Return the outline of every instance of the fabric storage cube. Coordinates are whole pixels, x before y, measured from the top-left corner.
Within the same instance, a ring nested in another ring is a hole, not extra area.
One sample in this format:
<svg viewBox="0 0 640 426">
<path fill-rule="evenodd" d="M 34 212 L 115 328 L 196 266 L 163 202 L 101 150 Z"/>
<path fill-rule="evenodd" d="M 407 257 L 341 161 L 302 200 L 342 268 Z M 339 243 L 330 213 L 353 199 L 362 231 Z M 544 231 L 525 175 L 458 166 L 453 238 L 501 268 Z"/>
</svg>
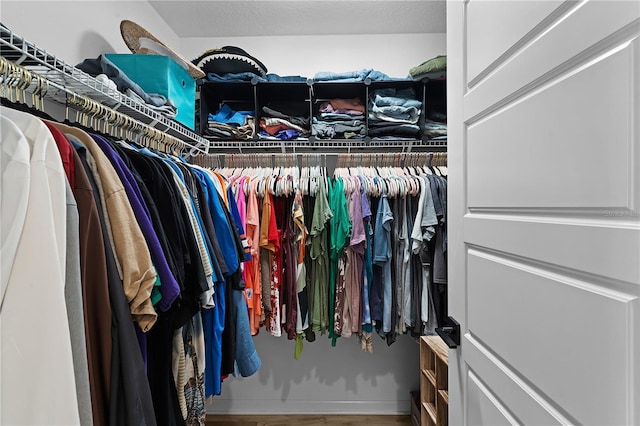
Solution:
<svg viewBox="0 0 640 426">
<path fill-rule="evenodd" d="M 195 102 L 196 82 L 187 71 L 171 58 L 167 56 L 146 54 L 106 54 L 105 56 L 132 80 L 140 86 L 145 92 L 161 94 L 171 100 L 177 108 L 177 115 L 174 119 L 193 130 L 195 125 Z"/>
</svg>

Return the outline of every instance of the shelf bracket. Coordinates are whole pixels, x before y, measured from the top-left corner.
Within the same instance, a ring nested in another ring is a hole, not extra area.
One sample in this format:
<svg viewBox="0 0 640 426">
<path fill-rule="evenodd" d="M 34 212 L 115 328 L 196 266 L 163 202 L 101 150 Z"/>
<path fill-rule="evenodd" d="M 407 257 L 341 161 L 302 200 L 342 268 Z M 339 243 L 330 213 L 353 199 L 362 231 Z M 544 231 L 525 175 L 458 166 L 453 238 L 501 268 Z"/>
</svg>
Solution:
<svg viewBox="0 0 640 426">
<path fill-rule="evenodd" d="M 449 316 L 444 325 L 435 329 L 436 333 L 441 337 L 448 347 L 453 349 L 457 348 L 460 344 L 461 340 L 460 329 L 460 325 L 453 317 Z"/>
</svg>

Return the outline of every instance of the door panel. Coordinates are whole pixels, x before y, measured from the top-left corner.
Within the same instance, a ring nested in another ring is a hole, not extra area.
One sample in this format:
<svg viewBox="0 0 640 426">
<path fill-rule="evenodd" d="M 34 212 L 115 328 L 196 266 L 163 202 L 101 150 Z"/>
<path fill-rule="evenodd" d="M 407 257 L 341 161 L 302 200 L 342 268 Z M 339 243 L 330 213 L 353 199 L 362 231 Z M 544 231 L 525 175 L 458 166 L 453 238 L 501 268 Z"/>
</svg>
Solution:
<svg viewBox="0 0 640 426">
<path fill-rule="evenodd" d="M 507 103 L 542 85 L 560 74 L 566 74 L 571 69 L 575 69 L 601 55 L 611 51 L 637 37 L 638 1 L 601 1 L 597 0 L 586 2 L 567 2 L 571 7 L 562 14 L 556 17 L 553 23 L 536 34 L 530 34 L 531 41 L 512 55 L 501 58 L 501 62 L 494 71 L 471 87 L 470 80 L 466 80 L 465 85 L 466 99 L 464 107 L 465 120 L 476 121 L 484 114 L 488 114 L 501 104 Z M 501 6 L 520 3 L 514 2 L 495 1 Z M 540 7 L 546 7 L 546 0 L 534 2 Z M 486 3 L 482 1 L 477 4 L 482 6 Z M 467 17 L 467 22 L 472 18 Z"/>
<path fill-rule="evenodd" d="M 634 48 L 639 43 L 633 42 L 614 53 L 569 74 L 565 74 L 515 102 L 511 103 L 468 127 L 468 162 L 468 207 L 599 208 L 631 208 L 628 197 L 639 183 L 633 182 L 628 163 L 634 148 L 634 134 L 628 131 L 628 118 L 640 113 L 634 110 L 631 100 L 633 95 L 629 90 L 629 80 L 640 71 L 631 66 Z M 601 141 L 603 146 L 598 149 L 584 144 L 590 140 Z M 510 158 L 492 167 L 486 167 L 498 158 Z M 558 114 L 558 111 L 570 111 L 570 114 Z M 607 170 L 604 177 L 600 170 Z"/>
<path fill-rule="evenodd" d="M 549 405 L 557 404 L 580 423 L 607 424 L 624 424 L 627 384 L 632 372 L 626 362 L 626 341 L 633 329 L 630 313 L 638 308 L 638 298 L 616 291 L 607 289 L 572 276 L 550 271 L 542 265 L 535 265 L 474 249 L 468 251 L 468 332 L 504 362 L 514 374 L 527 379 Z M 493 304 L 499 298 L 499 309 L 485 309 Z"/>
<path fill-rule="evenodd" d="M 640 3 L 635 1 L 533 2 L 472 2 L 448 2 L 447 18 L 448 42 L 449 194 L 448 217 L 449 245 L 449 313 L 461 323 L 462 345 L 449 353 L 450 424 L 640 424 L 640 323 L 640 209 L 638 203 L 640 176 L 640 66 Z"/>
<path fill-rule="evenodd" d="M 469 425 L 479 424 L 483 423 L 474 423 L 474 419 L 483 419 L 484 423 L 497 426 L 502 425 L 515 425 L 519 423 L 500 402 L 496 397 L 481 381 L 472 371 L 469 371 L 467 385 L 468 389 L 469 402 L 467 408 L 467 417 L 471 420 Z"/>
<path fill-rule="evenodd" d="M 465 341 L 465 366 L 466 370 L 461 377 L 467 377 L 471 375 L 482 378 L 482 382 L 486 388 L 490 389 L 502 406 L 519 424 L 538 425 L 564 425 L 576 423 L 560 412 L 541 396 L 539 392 L 520 376 L 514 373 L 509 366 L 505 365 L 503 361 L 487 350 L 486 346 L 471 334 L 467 334 Z M 481 417 L 471 417 L 467 408 L 467 424 L 480 424 L 491 425 L 492 423 Z M 451 405 L 451 396 L 450 399 L 450 414 L 462 418 L 460 406 Z M 451 419 L 450 424 L 455 425 L 463 424 L 461 420 L 455 420 Z M 449 390 L 451 395 L 452 383 L 449 381 Z M 469 365 L 473 365 L 473 371 L 470 370 Z M 473 398 L 468 395 L 466 397 Z"/>
<path fill-rule="evenodd" d="M 618 221 L 611 226 L 616 217 L 613 213 L 609 212 L 611 220 L 601 220 L 591 217 L 578 218 L 572 217 L 558 217 L 538 215 L 532 220 L 533 215 L 479 214 L 472 214 L 465 218 L 464 223 L 467 244 L 487 248 L 520 257 L 545 263 L 546 268 L 560 268 L 576 273 L 591 274 L 590 279 L 602 287 L 614 289 L 631 294 L 638 291 L 635 283 L 640 282 L 640 268 L 628 268 L 632 253 L 640 253 L 640 230 L 630 225 L 621 225 Z"/>
<path fill-rule="evenodd" d="M 477 79 L 480 72 L 492 69 L 490 65 L 496 61 L 521 39 L 526 39 L 525 35 L 564 2 L 560 0 L 548 1 L 541 5 L 534 1 L 507 2 L 474 0 L 467 5 L 467 13 L 470 19 L 467 28 L 467 42 L 469 54 L 468 61 L 468 77 L 471 82 Z"/>
</svg>

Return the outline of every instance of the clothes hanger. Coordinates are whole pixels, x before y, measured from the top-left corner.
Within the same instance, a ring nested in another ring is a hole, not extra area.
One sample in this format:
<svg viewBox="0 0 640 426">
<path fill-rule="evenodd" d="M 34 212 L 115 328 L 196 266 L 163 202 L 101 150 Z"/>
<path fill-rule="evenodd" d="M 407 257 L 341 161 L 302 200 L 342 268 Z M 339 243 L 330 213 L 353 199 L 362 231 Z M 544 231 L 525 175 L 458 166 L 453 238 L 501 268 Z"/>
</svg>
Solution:
<svg viewBox="0 0 640 426">
<path fill-rule="evenodd" d="M 261 179 L 258 179 L 256 182 L 256 193 L 258 197 L 263 198 L 265 193 L 264 192 L 264 188 L 266 184 L 265 180 Z"/>
<path fill-rule="evenodd" d="M 278 166 L 275 166 L 272 170 L 272 174 L 271 185 L 269 189 L 272 195 L 276 195 L 276 186 L 280 178 L 280 171 Z"/>
<path fill-rule="evenodd" d="M 322 154 L 323 165 L 322 166 L 322 176 L 325 180 L 328 176 L 328 174 L 326 164 L 326 154 Z"/>
<path fill-rule="evenodd" d="M 292 195 L 296 193 L 299 189 L 300 170 L 298 166 L 294 165 L 291 169 L 291 175 L 292 179 L 291 179 L 289 184 L 290 188 L 290 194 Z"/>
<path fill-rule="evenodd" d="M 309 184 L 309 170 L 305 163 L 304 162 L 306 158 L 307 157 L 303 157 L 303 166 L 300 172 L 299 188 L 302 196 L 310 194 L 309 193 L 308 182 Z"/>
<path fill-rule="evenodd" d="M 443 177 L 446 177 L 448 173 L 447 166 L 447 152 L 442 152 L 444 153 L 440 153 L 440 156 L 439 161 L 440 159 L 439 169 Z"/>
<path fill-rule="evenodd" d="M 343 182 L 343 189 L 346 196 L 350 196 L 350 195 L 353 191 L 353 186 L 350 175 L 348 175 L 341 178 Z M 344 169 L 345 174 L 346 173 L 347 169 Z"/>
<path fill-rule="evenodd" d="M 400 187 L 398 179 L 394 177 L 390 177 L 389 179 L 390 187 L 390 196 L 393 198 L 397 198 L 399 195 L 400 191 Z"/>
<path fill-rule="evenodd" d="M 354 179 L 354 183 L 355 189 L 357 192 L 357 196 L 360 196 L 362 192 L 363 188 L 362 186 L 362 182 L 358 176 L 353 176 L 352 179 Z"/>
<path fill-rule="evenodd" d="M 44 100 L 50 88 L 50 85 L 48 81 L 38 74 L 34 74 L 37 82 L 36 90 L 32 96 L 32 104 L 37 104 L 37 109 L 41 111 L 44 114 L 49 115 L 45 113 L 45 104 Z"/>
<path fill-rule="evenodd" d="M 0 73 L 2 76 L 1 99 L 0 101 L 3 106 L 28 113 L 34 116 L 51 121 L 57 121 L 44 111 L 44 103 L 43 99 L 48 89 L 48 84 L 39 76 L 33 73 L 21 66 L 8 61 L 5 57 L 0 57 Z M 31 95 L 31 106 L 27 102 L 27 90 L 31 87 L 32 83 L 36 83 Z"/>
<path fill-rule="evenodd" d="M 372 179 L 367 175 L 366 174 L 362 174 L 364 191 L 367 196 L 371 196 L 373 192 L 374 186 Z"/>
<path fill-rule="evenodd" d="M 404 198 L 409 193 L 411 182 L 410 178 L 405 169 L 400 165 L 405 161 L 399 157 L 394 168 L 395 173 L 398 177 L 400 185 L 400 196 Z M 404 156 L 404 152 L 402 155 Z"/>
<path fill-rule="evenodd" d="M 281 196 L 282 177 L 279 170 L 275 169 L 274 170 L 274 171 L 271 188 L 271 194 L 275 196 Z"/>
<path fill-rule="evenodd" d="M 307 194 L 311 196 L 315 196 L 316 193 L 317 183 L 319 171 L 316 166 L 313 166 L 308 169 L 309 176 L 308 179 L 308 189 Z"/>
<path fill-rule="evenodd" d="M 392 194 L 393 198 L 397 198 L 400 196 L 401 190 L 401 184 L 400 179 L 396 176 L 392 176 L 389 178 L 392 185 Z"/>
</svg>

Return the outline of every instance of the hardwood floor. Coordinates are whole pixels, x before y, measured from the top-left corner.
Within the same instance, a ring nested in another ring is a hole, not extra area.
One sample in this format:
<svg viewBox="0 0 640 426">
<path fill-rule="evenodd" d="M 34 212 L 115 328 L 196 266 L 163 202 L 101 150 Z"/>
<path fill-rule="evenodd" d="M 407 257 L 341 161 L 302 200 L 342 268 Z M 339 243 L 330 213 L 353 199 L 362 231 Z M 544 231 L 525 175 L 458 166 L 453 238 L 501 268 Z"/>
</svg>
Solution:
<svg viewBox="0 0 640 426">
<path fill-rule="evenodd" d="M 249 426 L 287 426 L 291 425 L 302 426 L 327 425 L 358 426 L 364 425 L 369 426 L 410 426 L 412 425 L 410 416 L 406 415 L 301 415 L 294 414 L 290 415 L 207 415 L 206 426 L 238 425 Z"/>
</svg>

